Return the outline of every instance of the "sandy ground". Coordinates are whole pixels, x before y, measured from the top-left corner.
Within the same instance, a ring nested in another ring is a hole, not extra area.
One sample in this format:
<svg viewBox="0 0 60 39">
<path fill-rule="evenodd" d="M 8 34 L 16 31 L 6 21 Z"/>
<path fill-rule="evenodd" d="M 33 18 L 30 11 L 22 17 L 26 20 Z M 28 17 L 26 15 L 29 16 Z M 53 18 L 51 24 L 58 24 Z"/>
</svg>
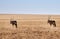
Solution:
<svg viewBox="0 0 60 39">
<path fill-rule="evenodd" d="M 60 16 L 58 15 L 21 15 L 23 14 L 19 15 L 11 15 L 13 14 L 9 15 L 6 14 L 2 15 L 1 13 L 0 18 L 0 39 L 60 39 Z M 58 26 L 54 27 L 53 24 L 51 27 L 47 22 L 49 16 L 52 16 L 49 18 L 56 21 L 56 25 Z M 18 25 L 18 28 L 16 28 L 16 27 L 11 25 L 10 22 L 11 18 L 12 20 L 16 20 Z"/>
</svg>

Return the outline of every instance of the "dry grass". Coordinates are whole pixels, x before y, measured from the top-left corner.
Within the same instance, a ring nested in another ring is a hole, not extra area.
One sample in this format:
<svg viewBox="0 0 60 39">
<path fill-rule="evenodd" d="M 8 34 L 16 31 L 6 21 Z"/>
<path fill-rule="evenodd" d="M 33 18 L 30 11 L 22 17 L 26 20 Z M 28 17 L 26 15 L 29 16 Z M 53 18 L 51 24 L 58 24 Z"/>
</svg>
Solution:
<svg viewBox="0 0 60 39">
<path fill-rule="evenodd" d="M 60 24 L 59 24 L 60 19 L 59 16 L 52 16 L 51 19 L 55 19 L 56 20 L 57 27 L 53 27 L 51 26 L 50 28 L 49 24 L 47 23 L 48 15 L 0 15 L 0 39 L 60 39 L 60 35 L 59 35 L 60 34 Z M 15 26 L 12 26 L 9 21 L 11 21 L 9 20 L 12 17 L 17 20 L 18 23 L 18 28 L 15 28 Z M 13 16 L 14 16 L 14 17 Z"/>
</svg>

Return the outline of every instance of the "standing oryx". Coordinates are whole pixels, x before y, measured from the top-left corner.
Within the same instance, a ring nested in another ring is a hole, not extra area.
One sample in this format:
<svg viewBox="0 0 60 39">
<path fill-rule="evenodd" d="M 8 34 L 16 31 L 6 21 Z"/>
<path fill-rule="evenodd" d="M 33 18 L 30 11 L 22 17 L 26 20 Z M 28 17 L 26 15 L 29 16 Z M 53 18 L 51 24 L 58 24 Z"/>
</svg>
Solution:
<svg viewBox="0 0 60 39">
<path fill-rule="evenodd" d="M 10 20 L 10 24 L 11 24 L 17 28 L 17 21 L 15 20 Z"/>
<path fill-rule="evenodd" d="M 55 28 L 56 26 L 56 21 L 55 20 L 51 20 L 49 16 L 48 19 L 48 23 L 49 23 L 51 27 L 52 24 Z"/>
</svg>

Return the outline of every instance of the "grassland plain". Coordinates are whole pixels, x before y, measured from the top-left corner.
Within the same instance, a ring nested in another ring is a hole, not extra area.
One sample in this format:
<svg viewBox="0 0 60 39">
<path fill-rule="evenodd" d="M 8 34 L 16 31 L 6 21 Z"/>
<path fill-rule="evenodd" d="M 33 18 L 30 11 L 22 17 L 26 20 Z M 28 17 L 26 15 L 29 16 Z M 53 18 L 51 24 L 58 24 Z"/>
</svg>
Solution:
<svg viewBox="0 0 60 39">
<path fill-rule="evenodd" d="M 27 14 L 0 14 L 0 39 L 60 39 L 60 15 L 33 15 L 29 14 L 31 15 Z M 56 27 L 52 26 L 54 25 L 51 26 L 49 25 L 47 21 L 48 21 L 48 17 L 51 16 L 50 19 L 57 21 L 56 22 Z M 18 21 L 17 22 L 18 28 L 16 28 L 16 27 L 11 25 L 10 22 L 11 19 L 14 20 Z"/>
</svg>

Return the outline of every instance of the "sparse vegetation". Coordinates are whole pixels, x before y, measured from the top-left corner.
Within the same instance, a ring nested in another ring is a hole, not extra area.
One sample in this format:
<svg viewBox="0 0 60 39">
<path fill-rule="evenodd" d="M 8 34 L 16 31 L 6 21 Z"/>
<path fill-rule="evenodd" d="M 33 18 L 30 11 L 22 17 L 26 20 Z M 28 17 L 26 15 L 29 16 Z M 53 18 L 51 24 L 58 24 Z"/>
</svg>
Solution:
<svg viewBox="0 0 60 39">
<path fill-rule="evenodd" d="M 52 27 L 47 23 L 47 18 L 48 18 L 47 16 L 44 16 L 45 17 L 37 15 L 35 16 L 35 15 L 32 16 L 32 15 L 30 16 L 28 15 L 27 17 L 26 15 L 14 15 L 14 18 L 16 18 L 17 19 L 17 25 L 18 25 L 18 28 L 15 27 L 10 24 L 10 21 L 9 18 L 10 18 L 10 15 L 6 19 L 5 16 L 7 16 L 7 15 L 4 15 L 4 17 L 2 16 L 0 18 L 5 18 L 6 20 L 4 20 L 2 19 L 2 20 L 0 20 L 0 39 L 60 39 L 60 35 L 59 34 L 60 34 L 60 30 L 59 30 L 60 28 L 59 28 L 59 19 L 55 19 L 57 24 L 57 27 Z M 20 17 L 21 18 L 21 20 L 20 19 L 19 20 L 17 16 L 22 16 Z M 58 17 L 58 16 L 52 16 L 52 17 Z M 12 14 L 11 16 L 13 16 Z M 30 18 L 31 17 L 31 18 Z M 43 17 L 43 18 L 42 18 Z M 46 19 L 45 19 L 46 18 Z"/>
</svg>

